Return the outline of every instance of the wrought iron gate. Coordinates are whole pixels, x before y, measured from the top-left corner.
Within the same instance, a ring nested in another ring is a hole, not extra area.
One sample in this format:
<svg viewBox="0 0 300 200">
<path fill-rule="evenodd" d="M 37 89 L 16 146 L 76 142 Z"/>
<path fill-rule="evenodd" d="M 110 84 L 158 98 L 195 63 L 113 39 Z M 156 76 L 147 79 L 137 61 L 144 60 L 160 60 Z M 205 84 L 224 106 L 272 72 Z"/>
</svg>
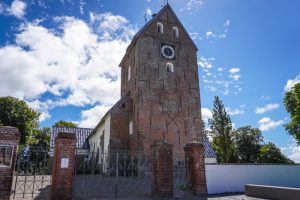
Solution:
<svg viewBox="0 0 300 200">
<path fill-rule="evenodd" d="M 24 198 L 28 199 L 32 198 L 37 199 L 49 199 L 50 195 L 51 177 L 50 161 L 49 156 L 49 150 L 45 149 L 32 149 L 26 148 L 18 154 L 16 163 L 15 172 L 12 188 L 12 199 L 20 199 Z"/>
<path fill-rule="evenodd" d="M 100 153 L 99 151 L 96 153 L 92 153 L 88 155 L 76 156 L 75 172 L 73 186 L 73 199 L 125 199 L 142 198 L 144 199 L 151 198 L 151 187 L 152 165 L 151 155 L 131 154 L 127 151 L 118 151 L 106 153 Z M 174 156 L 173 176 L 174 196 L 177 197 L 189 196 L 189 188 L 186 179 L 186 168 L 184 160 L 182 160 L 183 156 Z"/>
</svg>

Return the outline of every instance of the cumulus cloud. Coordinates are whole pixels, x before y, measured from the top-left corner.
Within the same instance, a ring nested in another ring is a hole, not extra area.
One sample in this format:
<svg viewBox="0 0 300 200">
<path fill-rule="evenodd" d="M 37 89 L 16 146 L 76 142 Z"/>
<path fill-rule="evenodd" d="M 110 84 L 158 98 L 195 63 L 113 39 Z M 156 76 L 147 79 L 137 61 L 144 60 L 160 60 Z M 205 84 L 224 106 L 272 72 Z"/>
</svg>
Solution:
<svg viewBox="0 0 300 200">
<path fill-rule="evenodd" d="M 198 58 L 198 65 L 199 65 L 204 69 L 208 69 L 212 68 L 212 61 L 214 61 L 214 58 L 213 57 L 207 58 L 206 58 L 202 56 Z"/>
<path fill-rule="evenodd" d="M 0 48 L 0 96 L 10 95 L 27 101 L 33 107 L 42 113 L 40 120 L 44 120 L 50 117 L 49 110 L 57 106 L 73 105 L 82 107 L 87 105 L 108 107 L 112 105 L 119 99 L 120 85 L 120 70 L 118 65 L 129 43 L 130 39 L 136 31 L 124 17 L 109 13 L 97 14 L 91 13 L 89 24 L 83 21 L 72 17 L 56 17 L 55 22 L 58 28 L 55 30 L 47 28 L 36 23 L 27 23 L 22 26 L 19 33 L 16 36 L 15 44 L 4 46 Z M 48 93 L 54 96 L 53 100 L 49 101 L 41 100 L 41 95 Z M 82 116 L 82 120 L 86 119 L 88 110 Z"/>
<path fill-rule="evenodd" d="M 262 131 L 268 131 L 274 129 L 278 126 L 282 125 L 285 122 L 282 120 L 275 121 L 269 118 L 270 117 L 265 117 L 261 119 L 260 119 L 258 123 L 259 125 L 259 129 Z"/>
<path fill-rule="evenodd" d="M 240 72 L 240 68 L 231 68 L 230 70 L 229 68 L 229 73 L 234 74 Z"/>
<path fill-rule="evenodd" d="M 230 21 L 231 20 L 227 19 L 224 24 L 224 27 L 228 27 L 230 25 Z"/>
<path fill-rule="evenodd" d="M 287 145 L 286 146 L 281 148 L 282 151 L 291 159 L 295 161 L 295 162 L 300 164 L 300 146 L 297 146 L 297 145 L 296 141 L 292 141 L 294 142 Z"/>
<path fill-rule="evenodd" d="M 300 82 L 300 75 L 299 75 L 295 77 L 295 79 L 288 80 L 284 88 L 285 92 L 286 92 L 290 91 L 295 84 Z"/>
<path fill-rule="evenodd" d="M 254 112 L 257 114 L 263 114 L 265 113 L 279 108 L 279 104 L 275 103 L 276 104 L 268 104 L 262 107 L 257 107 Z"/>
<path fill-rule="evenodd" d="M 210 43 L 213 43 L 213 40 L 216 39 L 225 39 L 227 37 L 228 29 L 229 31 L 230 20 L 227 19 L 224 24 L 223 30 L 222 32 L 218 31 L 214 31 L 210 30 L 205 33 L 205 34 L 198 38 L 201 40 L 206 39 L 210 40 Z"/>
<path fill-rule="evenodd" d="M 95 126 L 99 123 L 101 119 L 105 114 L 111 107 L 109 106 L 98 105 L 92 108 L 87 110 L 81 111 L 81 119 L 79 123 L 79 125 L 80 127 L 95 128 Z"/>
<path fill-rule="evenodd" d="M 203 107 L 205 108 L 201 108 L 202 118 L 205 122 L 208 122 L 208 119 L 212 118 L 212 113 L 210 109 Z"/>
<path fill-rule="evenodd" d="M 185 11 L 192 12 L 197 11 L 202 8 L 204 4 L 203 1 L 204 0 L 189 0 L 186 4 L 182 9 L 179 10 L 181 11 Z"/>
<path fill-rule="evenodd" d="M 240 106 L 239 108 L 232 108 L 228 107 L 226 108 L 226 112 L 230 115 L 239 115 L 244 114 L 244 108 L 243 110 L 244 106 Z"/>
<path fill-rule="evenodd" d="M 152 14 L 153 14 L 151 9 L 150 8 L 146 8 L 145 13 L 147 16 L 152 16 Z"/>
<path fill-rule="evenodd" d="M 25 14 L 26 7 L 26 3 L 22 1 L 18 0 L 14 0 L 9 8 L 7 8 L 7 13 L 14 16 L 18 18 L 23 18 L 23 17 Z"/>
</svg>

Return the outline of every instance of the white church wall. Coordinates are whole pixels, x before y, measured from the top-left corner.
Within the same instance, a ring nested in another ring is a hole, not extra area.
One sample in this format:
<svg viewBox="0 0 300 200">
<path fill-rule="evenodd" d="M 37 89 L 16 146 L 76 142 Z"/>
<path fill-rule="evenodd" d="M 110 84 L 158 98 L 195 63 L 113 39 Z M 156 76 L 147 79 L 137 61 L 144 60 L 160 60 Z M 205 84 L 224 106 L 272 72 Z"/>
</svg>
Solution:
<svg viewBox="0 0 300 200">
<path fill-rule="evenodd" d="M 245 192 L 245 184 L 252 184 L 267 185 L 289 187 L 300 188 L 300 165 L 212 165 L 206 164 L 206 175 L 208 194 L 228 193 L 239 192 Z"/>
<path fill-rule="evenodd" d="M 98 148 L 100 148 L 101 150 L 100 144 L 100 140 L 104 130 L 104 152 L 107 152 L 108 150 L 109 141 L 110 133 L 110 115 L 109 113 L 106 117 L 105 115 L 104 123 L 96 130 L 95 134 L 92 135 L 89 139 L 90 149 L 90 153 L 96 153 Z"/>
<path fill-rule="evenodd" d="M 205 164 L 217 164 L 217 159 L 213 157 L 205 157 Z"/>
</svg>

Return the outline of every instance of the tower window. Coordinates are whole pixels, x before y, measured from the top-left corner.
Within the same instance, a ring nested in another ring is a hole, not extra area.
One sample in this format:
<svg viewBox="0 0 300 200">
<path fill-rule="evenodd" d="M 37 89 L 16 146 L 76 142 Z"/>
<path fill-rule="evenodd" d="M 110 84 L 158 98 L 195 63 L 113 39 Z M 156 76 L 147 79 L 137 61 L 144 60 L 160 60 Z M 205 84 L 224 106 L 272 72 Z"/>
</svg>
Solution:
<svg viewBox="0 0 300 200">
<path fill-rule="evenodd" d="M 166 64 L 166 68 L 167 72 L 174 72 L 174 68 L 172 63 L 169 62 Z"/>
<path fill-rule="evenodd" d="M 172 28 L 173 32 L 173 36 L 175 37 L 179 37 L 179 32 L 177 27 L 174 27 Z"/>
<path fill-rule="evenodd" d="M 129 66 L 128 69 L 128 80 L 132 79 L 131 78 L 131 66 Z"/>
<path fill-rule="evenodd" d="M 130 121 L 129 126 L 129 135 L 133 134 L 133 121 Z"/>
<path fill-rule="evenodd" d="M 163 24 L 161 23 L 157 23 L 157 32 L 162 34 L 163 32 Z"/>
</svg>

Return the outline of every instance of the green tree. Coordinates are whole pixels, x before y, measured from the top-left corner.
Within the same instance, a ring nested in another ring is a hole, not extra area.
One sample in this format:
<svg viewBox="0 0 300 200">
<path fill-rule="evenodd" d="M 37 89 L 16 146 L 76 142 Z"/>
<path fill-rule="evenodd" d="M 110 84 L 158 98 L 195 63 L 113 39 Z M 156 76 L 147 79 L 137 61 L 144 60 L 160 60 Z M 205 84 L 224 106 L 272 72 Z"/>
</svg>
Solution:
<svg viewBox="0 0 300 200">
<path fill-rule="evenodd" d="M 30 147 L 30 148 L 34 149 L 38 149 L 49 150 L 50 148 L 50 141 L 51 129 L 47 127 L 44 128 L 35 130 L 34 130 L 32 134 L 28 137 L 27 142 L 27 143 Z"/>
<path fill-rule="evenodd" d="M 214 106 L 212 112 L 212 119 L 209 120 L 209 124 L 212 130 L 212 138 L 213 136 L 212 146 L 216 152 L 218 161 L 222 163 L 234 162 L 235 160 L 235 152 L 232 134 L 232 125 L 230 117 L 227 113 L 222 102 L 219 98 L 220 97 L 216 96 L 214 102 Z"/>
<path fill-rule="evenodd" d="M 57 122 L 53 125 L 56 126 L 71 127 L 77 127 L 77 125 L 75 123 L 67 121 L 61 120 Z"/>
<path fill-rule="evenodd" d="M 284 98 L 284 102 L 286 109 L 290 115 L 291 120 L 287 125 L 286 123 L 285 128 L 291 136 L 295 138 L 299 146 L 300 144 L 300 83 L 298 83 L 294 85 L 294 86 L 290 91 L 286 93 Z"/>
<path fill-rule="evenodd" d="M 270 142 L 261 146 L 260 151 L 259 162 L 262 163 L 280 163 L 291 164 L 295 164 L 294 161 L 291 160 L 281 152 L 281 151 L 274 143 Z"/>
<path fill-rule="evenodd" d="M 26 102 L 13 97 L 8 96 L 6 97 L 0 97 L 0 124 L 3 126 L 10 126 L 17 127 L 21 135 L 20 144 L 22 145 L 26 144 L 27 137 L 35 130 L 39 127 L 39 118 L 40 114 L 39 113 L 35 111 L 26 104 Z"/>
<path fill-rule="evenodd" d="M 248 163 L 252 163 L 257 162 L 259 157 L 261 144 L 263 141 L 263 137 L 260 130 L 256 128 L 251 128 L 251 126 L 247 126 L 239 128 L 233 132 L 235 145 L 236 147 L 236 153 L 238 160 L 238 162 Z"/>
</svg>

